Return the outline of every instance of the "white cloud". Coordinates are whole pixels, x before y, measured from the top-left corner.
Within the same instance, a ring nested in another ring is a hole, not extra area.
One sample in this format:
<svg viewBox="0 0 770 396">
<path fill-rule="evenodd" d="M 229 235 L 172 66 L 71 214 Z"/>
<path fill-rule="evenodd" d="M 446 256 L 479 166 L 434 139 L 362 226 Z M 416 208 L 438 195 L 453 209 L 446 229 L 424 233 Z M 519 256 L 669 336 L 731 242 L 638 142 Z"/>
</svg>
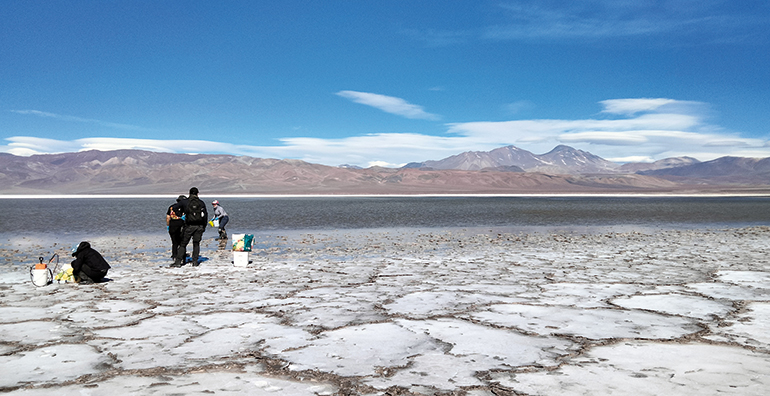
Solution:
<svg viewBox="0 0 770 396">
<path fill-rule="evenodd" d="M 88 123 L 116 129 L 139 131 L 149 131 L 150 129 L 145 128 L 133 125 L 123 124 L 110 122 L 67 115 L 63 115 L 35 110 L 11 110 L 11 112 L 24 115 L 30 115 L 39 117 L 50 118 L 71 122 Z"/>
<path fill-rule="evenodd" d="M 642 98 L 640 99 L 621 99 L 607 100 L 599 102 L 604 106 L 603 113 L 608 113 L 630 115 L 640 112 L 653 111 L 667 104 L 675 103 L 675 101 L 671 99 L 655 98 Z"/>
<path fill-rule="evenodd" d="M 22 136 L 6 138 L 10 142 L 6 147 L 0 146 L 0 151 L 7 152 L 12 154 L 25 156 L 37 154 L 71 152 L 90 150 L 96 150 L 107 151 L 129 149 L 143 150 L 159 152 L 183 152 L 187 153 L 202 152 L 227 152 L 234 148 L 231 144 L 205 141 L 183 140 L 165 140 L 122 138 L 86 138 L 69 141 Z"/>
<path fill-rule="evenodd" d="M 617 104 L 617 119 L 582 119 L 572 120 L 542 119 L 495 122 L 475 122 L 447 124 L 447 135 L 435 136 L 416 133 L 393 133 L 371 134 L 334 139 L 307 137 L 290 137 L 281 139 L 278 146 L 252 146 L 201 140 L 168 140 L 94 137 L 69 141 L 20 136 L 7 138 L 8 145 L 0 146 L 0 151 L 20 155 L 67 152 L 94 149 L 104 150 L 137 149 L 163 152 L 228 154 L 267 158 L 290 158 L 334 166 L 348 164 L 365 167 L 375 165 L 397 166 L 411 162 L 440 159 L 467 151 L 488 151 L 502 146 L 513 145 L 537 154 L 546 153 L 559 144 L 566 144 L 613 161 L 653 161 L 669 157 L 688 156 L 704 161 L 724 156 L 770 157 L 770 145 L 767 140 L 743 137 L 723 132 L 718 126 L 706 123 L 700 113 L 699 107 L 687 102 L 668 99 L 621 99 L 600 102 L 607 109 L 607 103 Z"/>
<path fill-rule="evenodd" d="M 742 138 L 721 132 L 719 127 L 705 123 L 703 113 L 704 103 L 684 101 L 662 98 L 644 98 L 640 99 L 615 99 L 600 102 L 606 112 L 621 117 L 616 119 L 546 120 L 528 120 L 493 122 L 473 122 L 449 124 L 449 132 L 459 136 L 469 137 L 478 142 L 501 145 L 512 144 L 538 154 L 546 152 L 558 144 L 565 144 L 588 151 L 607 159 L 643 158 L 653 160 L 669 157 L 688 155 L 705 161 L 728 155 L 770 157 L 767 140 Z"/>
<path fill-rule="evenodd" d="M 748 140 L 742 139 L 729 139 L 717 138 L 704 144 L 705 147 L 751 147 L 752 145 Z"/>
<path fill-rule="evenodd" d="M 635 144 L 642 144 L 648 141 L 648 138 L 639 133 L 627 132 L 611 132 L 598 131 L 594 132 L 588 132 L 568 133 L 559 135 L 558 140 L 564 143 L 584 143 L 589 142 L 594 144 L 615 145 L 623 146 Z"/>
<path fill-rule="evenodd" d="M 274 157 L 283 158 L 298 158 L 310 162 L 324 163 L 329 165 L 352 164 L 365 167 L 375 163 L 403 164 L 450 156 L 465 150 L 458 147 L 467 147 L 474 150 L 488 150 L 489 146 L 464 137 L 447 137 L 402 133 L 390 133 L 388 134 L 371 134 L 338 139 L 300 138 L 286 138 L 281 140 L 284 146 L 274 147 L 254 147 L 255 152 L 270 152 Z"/>
<path fill-rule="evenodd" d="M 628 156 L 628 157 L 606 158 L 605 159 L 612 162 L 624 163 L 633 162 L 643 162 L 650 163 L 655 161 L 654 159 L 648 156 Z"/>
<path fill-rule="evenodd" d="M 80 145 L 76 142 L 63 141 L 52 139 L 33 137 L 11 137 L 6 139 L 11 142 L 6 146 L 0 147 L 0 151 L 21 156 L 26 156 L 38 154 L 71 152 L 80 150 Z"/>
<path fill-rule="evenodd" d="M 406 164 L 394 164 L 384 161 L 370 161 L 367 166 L 370 167 L 387 167 L 394 168 L 402 166 Z"/>
<path fill-rule="evenodd" d="M 95 149 L 104 151 L 130 149 L 177 153 L 202 153 L 244 155 L 263 158 L 290 158 L 334 166 L 345 164 L 351 164 L 365 167 L 374 165 L 396 167 L 412 162 L 446 157 L 458 153 L 458 146 L 474 150 L 489 150 L 489 146 L 476 143 L 469 139 L 440 137 L 416 134 L 374 134 L 338 139 L 326 139 L 301 137 L 281 139 L 282 145 L 276 146 L 252 146 L 200 140 L 163 140 L 120 138 L 87 138 L 70 141 L 21 136 L 6 138 L 10 143 L 6 146 L 0 146 L 0 151 L 22 156 L 38 154 L 82 151 Z"/>
<path fill-rule="evenodd" d="M 400 98 L 371 93 L 345 90 L 335 93 L 339 96 L 349 99 L 353 102 L 370 106 L 392 114 L 398 115 L 412 119 L 417 119 L 436 120 L 440 118 L 437 115 L 425 112 L 421 106 L 411 104 Z"/>
</svg>

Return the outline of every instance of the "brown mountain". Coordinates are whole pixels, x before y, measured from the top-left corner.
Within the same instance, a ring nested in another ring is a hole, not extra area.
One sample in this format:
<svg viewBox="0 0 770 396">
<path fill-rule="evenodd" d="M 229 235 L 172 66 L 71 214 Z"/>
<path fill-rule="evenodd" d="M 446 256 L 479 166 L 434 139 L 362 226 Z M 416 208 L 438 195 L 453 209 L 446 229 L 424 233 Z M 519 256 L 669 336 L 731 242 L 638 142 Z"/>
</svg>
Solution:
<svg viewBox="0 0 770 396">
<path fill-rule="evenodd" d="M 637 172 L 641 175 L 650 175 L 676 181 L 687 182 L 707 182 L 713 184 L 719 184 L 732 185 L 736 184 L 753 185 L 770 185 L 770 157 L 765 159 L 737 157 L 722 157 L 711 161 L 701 162 L 683 166 Z"/>
<path fill-rule="evenodd" d="M 480 171 L 373 168 L 361 169 L 324 166 L 296 160 L 263 159 L 242 156 L 170 154 L 133 150 L 108 151 L 93 151 L 23 157 L 9 155 L 0 155 L 0 194 L 179 194 L 196 185 L 202 192 L 241 194 L 417 194 L 538 193 L 626 191 L 669 191 L 681 188 L 678 183 L 642 175 L 585 176 L 573 175 L 551 175 L 540 173 L 511 171 L 511 167 L 489 168 Z"/>
<path fill-rule="evenodd" d="M 537 172 L 555 175 L 573 175 L 585 178 L 591 175 L 611 175 L 634 174 L 652 176 L 686 185 L 690 185 L 697 189 L 725 186 L 732 188 L 736 186 L 770 186 L 770 158 L 762 159 L 731 157 L 723 157 L 712 161 L 702 162 L 692 157 L 680 157 L 668 158 L 650 163 L 629 163 L 621 165 L 606 160 L 590 153 L 567 146 L 559 145 L 548 153 L 540 155 L 512 146 L 503 147 L 487 152 L 471 151 L 448 157 L 442 160 L 408 164 L 406 168 L 427 169 L 496 170 L 522 170 L 528 172 Z"/>
<path fill-rule="evenodd" d="M 523 172 L 520 166 L 478 161 L 481 170 L 413 168 L 378 168 L 332 167 L 295 160 L 264 159 L 243 156 L 170 154 L 133 150 L 93 151 L 21 157 L 0 153 L 0 194 L 165 194 L 174 195 L 185 192 L 192 186 L 196 186 L 205 194 L 472 194 L 573 193 L 715 191 L 726 190 L 718 183 L 705 184 L 697 178 L 705 171 L 694 169 L 687 176 L 607 173 L 581 174 L 550 174 L 543 172 Z M 529 169 L 548 169 L 555 164 L 557 169 L 569 163 L 591 161 L 602 164 L 587 153 L 564 146 L 532 160 L 542 165 L 532 165 Z M 730 179 L 730 172 L 744 172 L 750 165 L 753 177 L 764 177 L 765 184 L 745 182 L 746 189 L 732 182 L 727 190 L 745 189 L 756 191 L 757 185 L 769 186 L 766 170 L 770 165 L 770 159 L 759 161 L 736 159 L 732 168 L 723 165 L 722 177 Z M 510 146 L 497 151 L 500 159 L 509 154 L 527 158 L 526 153 Z M 668 168 L 683 171 L 688 167 Z M 596 169 L 603 169 L 601 165 L 590 165 Z"/>
</svg>

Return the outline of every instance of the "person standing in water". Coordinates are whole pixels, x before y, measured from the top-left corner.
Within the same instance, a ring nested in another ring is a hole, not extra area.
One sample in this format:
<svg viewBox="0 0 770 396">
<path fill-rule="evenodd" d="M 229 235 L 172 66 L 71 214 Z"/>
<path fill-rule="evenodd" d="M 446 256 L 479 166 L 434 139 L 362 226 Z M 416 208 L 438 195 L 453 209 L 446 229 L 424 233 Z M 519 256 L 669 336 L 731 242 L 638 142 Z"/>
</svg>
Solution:
<svg viewBox="0 0 770 396">
<path fill-rule="evenodd" d="M 212 202 L 214 210 L 214 217 L 211 221 L 218 219 L 219 223 L 219 239 L 228 239 L 227 233 L 225 227 L 229 220 L 229 217 L 224 208 L 220 205 L 218 199 Z"/>
</svg>

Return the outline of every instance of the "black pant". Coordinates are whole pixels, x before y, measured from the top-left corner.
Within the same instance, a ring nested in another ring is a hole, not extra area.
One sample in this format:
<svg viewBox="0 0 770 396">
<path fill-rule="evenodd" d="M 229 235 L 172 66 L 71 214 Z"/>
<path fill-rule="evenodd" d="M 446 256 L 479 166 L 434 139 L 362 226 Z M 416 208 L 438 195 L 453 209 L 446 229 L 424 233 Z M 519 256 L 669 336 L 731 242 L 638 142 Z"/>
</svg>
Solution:
<svg viewBox="0 0 770 396">
<path fill-rule="evenodd" d="M 109 270 L 95 270 L 91 268 L 84 265 L 78 273 L 79 274 L 72 274 L 77 278 L 79 278 L 81 283 L 97 283 L 102 282 L 108 271 Z"/>
<path fill-rule="evenodd" d="M 169 223 L 169 227 L 168 231 L 171 239 L 172 245 L 172 256 L 175 260 L 178 254 L 178 249 L 183 239 L 183 233 L 184 221 L 172 220 Z"/>
<path fill-rule="evenodd" d="M 206 226 L 204 225 L 186 225 L 184 228 L 183 237 L 178 250 L 178 254 L 174 264 L 184 264 L 185 260 L 187 245 L 191 238 L 193 242 L 192 261 L 193 265 L 197 265 L 199 256 L 200 244 L 201 239 Z"/>
</svg>

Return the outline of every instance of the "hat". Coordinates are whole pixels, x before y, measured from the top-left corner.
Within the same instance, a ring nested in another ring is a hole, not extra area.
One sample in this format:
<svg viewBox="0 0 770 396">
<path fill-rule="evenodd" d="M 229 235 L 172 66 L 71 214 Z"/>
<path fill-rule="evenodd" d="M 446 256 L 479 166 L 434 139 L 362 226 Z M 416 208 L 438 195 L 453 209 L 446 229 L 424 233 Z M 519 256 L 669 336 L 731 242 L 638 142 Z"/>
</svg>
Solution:
<svg viewBox="0 0 770 396">
<path fill-rule="evenodd" d="M 217 205 L 219 204 L 218 200 L 214 200 L 212 203 L 213 205 Z"/>
<path fill-rule="evenodd" d="M 175 200 L 178 202 L 182 201 L 182 200 L 186 199 L 186 196 L 182 195 L 179 195 L 177 199 Z"/>
</svg>

